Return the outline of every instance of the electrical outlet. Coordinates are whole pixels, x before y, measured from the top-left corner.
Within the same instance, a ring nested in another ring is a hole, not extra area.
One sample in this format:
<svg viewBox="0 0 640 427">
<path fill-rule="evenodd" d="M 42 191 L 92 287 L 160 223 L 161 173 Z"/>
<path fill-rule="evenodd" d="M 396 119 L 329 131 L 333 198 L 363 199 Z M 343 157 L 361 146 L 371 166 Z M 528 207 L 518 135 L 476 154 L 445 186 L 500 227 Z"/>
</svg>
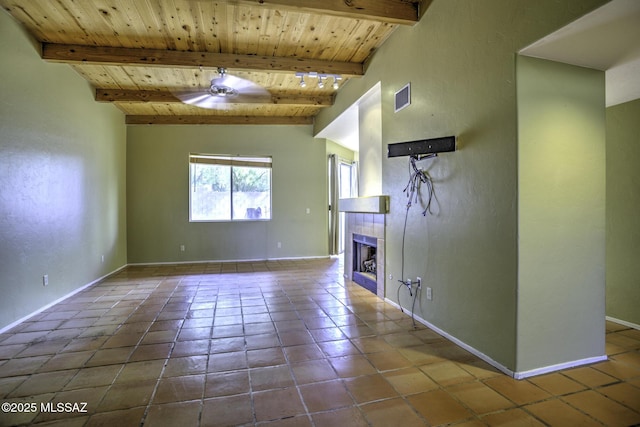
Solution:
<svg viewBox="0 0 640 427">
<path fill-rule="evenodd" d="M 282 243 L 281 242 L 277 242 L 277 248 L 281 248 L 282 247 Z"/>
<path fill-rule="evenodd" d="M 180 251 L 183 252 L 185 251 L 185 245 L 180 245 Z"/>
<path fill-rule="evenodd" d="M 104 263 L 105 259 L 104 255 L 101 255 L 101 263 Z"/>
<path fill-rule="evenodd" d="M 48 275 L 44 275 L 43 278 L 43 286 L 48 286 L 49 282 Z"/>
<path fill-rule="evenodd" d="M 422 281 L 421 277 L 417 277 L 417 289 L 421 289 L 421 281 Z"/>
<path fill-rule="evenodd" d="M 427 287 L 426 289 L 427 293 L 427 300 L 429 300 L 431 301 L 433 296 L 432 293 L 432 289 L 431 287 Z"/>
</svg>

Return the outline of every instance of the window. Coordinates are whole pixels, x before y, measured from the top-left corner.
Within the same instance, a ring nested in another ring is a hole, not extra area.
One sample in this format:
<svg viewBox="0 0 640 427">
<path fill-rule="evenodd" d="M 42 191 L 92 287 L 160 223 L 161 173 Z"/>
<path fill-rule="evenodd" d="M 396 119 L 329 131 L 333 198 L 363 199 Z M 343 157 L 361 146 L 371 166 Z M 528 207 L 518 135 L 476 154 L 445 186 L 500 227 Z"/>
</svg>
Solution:
<svg viewBox="0 0 640 427">
<path fill-rule="evenodd" d="M 268 157 L 237 157 L 216 155 L 190 154 L 190 221 L 225 221 L 248 220 L 267 220 L 271 218 L 271 171 L 272 159 Z"/>
</svg>

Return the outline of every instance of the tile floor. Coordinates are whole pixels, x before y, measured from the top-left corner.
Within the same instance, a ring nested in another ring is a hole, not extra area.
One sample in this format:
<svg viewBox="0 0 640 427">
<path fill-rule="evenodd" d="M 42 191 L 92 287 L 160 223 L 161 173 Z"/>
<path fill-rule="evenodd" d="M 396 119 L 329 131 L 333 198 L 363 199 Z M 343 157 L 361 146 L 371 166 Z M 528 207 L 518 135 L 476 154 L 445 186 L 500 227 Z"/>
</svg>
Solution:
<svg viewBox="0 0 640 427">
<path fill-rule="evenodd" d="M 511 379 L 422 325 L 414 331 L 409 317 L 356 285 L 343 283 L 341 264 L 335 259 L 300 261 L 131 267 L 43 312 L 0 336 L 0 400 L 11 412 L 0 412 L 0 425 L 123 426 L 393 426 L 453 425 L 460 426 L 631 426 L 640 424 L 640 331 L 607 323 L 608 361 L 520 381 Z"/>
</svg>

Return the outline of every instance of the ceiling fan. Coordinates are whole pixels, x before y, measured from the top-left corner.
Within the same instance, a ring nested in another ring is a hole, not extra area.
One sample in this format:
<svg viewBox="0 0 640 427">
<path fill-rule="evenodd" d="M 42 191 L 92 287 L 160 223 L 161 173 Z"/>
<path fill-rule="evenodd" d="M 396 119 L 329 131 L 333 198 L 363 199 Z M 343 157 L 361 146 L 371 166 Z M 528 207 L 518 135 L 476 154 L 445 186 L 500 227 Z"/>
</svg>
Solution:
<svg viewBox="0 0 640 427">
<path fill-rule="evenodd" d="M 271 93 L 259 85 L 249 80 L 229 75 L 225 68 L 218 68 L 219 77 L 212 79 L 208 88 L 201 88 L 174 92 L 174 95 L 184 103 L 202 108 L 214 109 L 219 108 L 221 104 L 268 102 L 271 98 Z"/>
</svg>

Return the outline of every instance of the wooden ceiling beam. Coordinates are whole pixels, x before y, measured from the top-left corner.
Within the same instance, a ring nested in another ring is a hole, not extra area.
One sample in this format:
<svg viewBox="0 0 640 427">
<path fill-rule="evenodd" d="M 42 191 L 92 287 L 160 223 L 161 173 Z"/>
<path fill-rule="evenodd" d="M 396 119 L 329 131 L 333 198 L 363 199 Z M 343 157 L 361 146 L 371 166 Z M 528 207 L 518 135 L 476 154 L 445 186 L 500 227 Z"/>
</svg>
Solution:
<svg viewBox="0 0 640 427">
<path fill-rule="evenodd" d="M 363 64 L 347 62 L 318 60 L 290 57 L 274 57 L 251 55 L 243 55 L 203 52 L 177 51 L 154 49 L 130 48 L 48 43 L 44 42 L 42 46 L 42 58 L 47 61 L 77 64 L 95 64 L 117 66 L 148 66 L 172 68 L 216 68 L 221 67 L 233 69 L 256 70 L 274 72 L 314 72 L 328 74 L 338 74 L 346 77 L 361 76 L 365 73 Z"/>
<path fill-rule="evenodd" d="M 305 116 L 231 116 L 209 115 L 126 115 L 126 124 L 161 125 L 174 125 L 178 124 L 193 125 L 294 125 L 306 125 L 313 124 L 313 117 Z"/>
<path fill-rule="evenodd" d="M 138 90 L 108 89 L 99 89 L 95 90 L 95 97 L 96 101 L 100 102 L 159 103 L 178 103 L 182 102 L 170 92 L 166 91 Z M 327 107 L 333 105 L 335 98 L 331 95 L 320 95 L 310 96 L 281 94 L 279 95 L 271 95 L 271 102 L 266 102 L 261 98 L 247 101 L 247 97 L 243 98 L 240 104 L 262 104 L 285 105 L 297 105 L 323 107 Z M 230 98 L 229 104 L 233 104 L 233 98 Z"/>
<path fill-rule="evenodd" d="M 419 7 L 422 0 L 324 0 L 320 1 L 315 0 L 228 0 L 228 2 L 254 6 L 258 3 L 262 7 L 276 9 L 284 7 L 295 10 L 301 10 L 307 12 L 324 14 L 341 17 L 347 17 L 353 19 L 364 19 L 393 24 L 408 25 L 414 25 L 419 21 L 420 15 Z"/>
</svg>

